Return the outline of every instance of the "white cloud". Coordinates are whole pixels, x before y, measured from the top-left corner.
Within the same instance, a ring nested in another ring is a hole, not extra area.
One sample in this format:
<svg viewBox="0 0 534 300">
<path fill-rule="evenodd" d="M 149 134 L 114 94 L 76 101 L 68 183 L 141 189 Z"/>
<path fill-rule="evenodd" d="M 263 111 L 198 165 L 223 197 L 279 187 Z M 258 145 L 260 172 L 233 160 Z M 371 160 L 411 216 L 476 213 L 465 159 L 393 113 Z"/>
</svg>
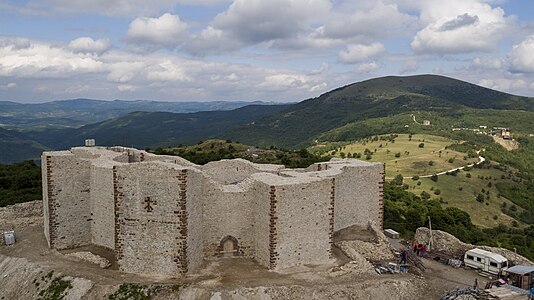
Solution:
<svg viewBox="0 0 534 300">
<path fill-rule="evenodd" d="M 504 68 L 505 64 L 505 63 L 502 58 L 492 57 L 475 57 L 472 62 L 471 66 L 477 69 L 494 69 L 499 70 Z"/>
<path fill-rule="evenodd" d="M 534 72 L 534 34 L 527 37 L 519 44 L 513 45 L 511 53 L 509 54 L 509 58 L 513 71 L 518 72 Z"/>
<path fill-rule="evenodd" d="M 117 88 L 119 91 L 124 92 L 135 92 L 137 89 L 137 87 L 132 85 L 118 85 Z"/>
<path fill-rule="evenodd" d="M 102 39 L 94 40 L 89 37 L 81 37 L 71 41 L 68 46 L 73 52 L 78 53 L 92 53 L 98 55 L 100 55 L 106 51 L 111 47 L 111 42 L 107 39 Z"/>
<path fill-rule="evenodd" d="M 55 15 L 59 14 L 64 15 L 82 14 L 93 13 L 101 15 L 125 17 L 154 15 L 172 9 L 178 5 L 213 6 L 224 4 L 230 2 L 230 0 L 151 0 L 149 1 L 143 0 L 51 0 L 30 0 L 23 4 L 6 4 L 5 8 L 17 11 L 24 14 L 43 15 Z"/>
<path fill-rule="evenodd" d="M 419 68 L 418 62 L 415 60 L 409 60 L 404 63 L 399 71 L 400 74 L 404 74 L 416 72 Z"/>
<path fill-rule="evenodd" d="M 103 70 L 103 63 L 94 57 L 79 53 L 73 53 L 66 49 L 48 44 L 34 41 L 28 41 L 28 46 L 20 48 L 17 43 L 10 44 L 8 40 L 3 40 L 0 44 L 0 76 L 21 77 L 66 77 L 73 73 L 78 74 L 100 72 Z"/>
<path fill-rule="evenodd" d="M 326 16 L 332 6 L 329 0 L 272 0 L 268 1 L 260 0 L 234 0 L 227 10 L 217 15 L 209 25 L 199 34 L 194 37 L 190 44 L 184 48 L 192 54 L 200 55 L 236 50 L 248 46 L 266 42 L 297 39 L 299 35 L 308 31 L 312 23 L 316 22 Z"/>
<path fill-rule="evenodd" d="M 385 3 L 381 0 L 376 1 L 362 0 L 360 1 L 350 1 L 342 3 L 333 9 L 324 25 L 319 27 L 315 32 L 316 36 L 340 39 L 351 39 L 357 37 L 382 37 L 390 35 L 393 33 L 402 34 L 410 30 L 417 21 L 416 17 L 400 11 L 396 3 Z"/>
<path fill-rule="evenodd" d="M 523 89 L 527 87 L 528 86 L 525 80 L 521 79 L 493 78 L 495 79 L 482 79 L 479 81 L 479 85 L 492 89 L 503 91 L 510 91 L 518 89 Z"/>
<path fill-rule="evenodd" d="M 374 57 L 385 52 L 385 47 L 380 43 L 373 43 L 368 45 L 364 44 L 351 44 L 347 46 L 347 50 L 341 51 L 339 54 L 339 61 L 350 64 L 362 62 L 367 60 L 372 57 Z"/>
<path fill-rule="evenodd" d="M 359 65 L 357 69 L 358 72 L 363 73 L 370 73 L 376 71 L 380 69 L 380 66 L 375 62 L 367 62 L 369 63 L 364 63 Z"/>
<path fill-rule="evenodd" d="M 8 83 L 4 85 L 0 85 L 0 90 L 4 90 L 16 88 L 17 86 L 17 84 L 13 82 L 9 82 L 11 83 Z"/>
<path fill-rule="evenodd" d="M 443 54 L 455 54 L 482 51 L 490 51 L 496 49 L 499 41 L 511 30 L 512 18 L 506 17 L 503 9 L 499 7 L 493 8 L 491 5 L 480 0 L 452 0 L 448 1 L 434 0 L 429 0 L 421 3 L 421 20 L 425 27 L 416 34 L 411 43 L 411 47 L 418 52 L 425 52 Z"/>
<path fill-rule="evenodd" d="M 126 40 L 130 43 L 142 45 L 149 45 L 157 47 L 165 47 L 173 49 L 180 45 L 187 37 L 188 24 L 180 20 L 179 16 L 168 13 L 166 13 L 157 18 L 139 17 L 130 23 Z"/>
</svg>

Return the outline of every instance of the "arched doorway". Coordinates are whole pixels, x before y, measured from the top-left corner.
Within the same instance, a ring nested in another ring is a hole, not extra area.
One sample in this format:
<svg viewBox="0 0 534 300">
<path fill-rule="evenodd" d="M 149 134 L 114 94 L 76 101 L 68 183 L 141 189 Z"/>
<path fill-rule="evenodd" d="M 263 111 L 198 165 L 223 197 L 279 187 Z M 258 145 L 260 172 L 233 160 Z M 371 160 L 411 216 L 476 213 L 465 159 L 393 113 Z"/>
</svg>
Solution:
<svg viewBox="0 0 534 300">
<path fill-rule="evenodd" d="M 230 257 L 237 256 L 239 252 L 238 240 L 235 237 L 228 235 L 221 240 L 219 247 L 219 256 L 224 257 Z"/>
</svg>

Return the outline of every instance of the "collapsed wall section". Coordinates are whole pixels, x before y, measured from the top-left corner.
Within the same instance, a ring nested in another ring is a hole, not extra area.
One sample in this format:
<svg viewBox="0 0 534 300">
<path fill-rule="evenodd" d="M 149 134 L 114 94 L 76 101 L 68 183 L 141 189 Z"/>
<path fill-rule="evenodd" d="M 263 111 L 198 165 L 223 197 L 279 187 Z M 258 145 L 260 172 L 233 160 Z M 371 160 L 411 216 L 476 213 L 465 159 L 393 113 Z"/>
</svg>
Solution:
<svg viewBox="0 0 534 300">
<path fill-rule="evenodd" d="M 91 223 L 90 190 L 90 173 L 91 165 L 90 161 L 78 159 L 70 151 L 62 151 L 60 152 L 44 152 L 42 156 L 43 172 L 43 193 L 45 221 L 44 228 L 49 247 L 56 249 L 66 249 L 86 245 L 91 243 Z"/>
<path fill-rule="evenodd" d="M 191 229 L 192 224 L 200 227 L 200 223 L 189 223 L 188 214 L 188 203 L 197 200 L 187 195 L 187 187 L 198 183 L 190 180 L 189 170 L 176 165 L 165 163 L 153 162 L 131 164 L 115 166 L 113 172 L 115 211 L 115 251 L 119 268 L 127 272 L 153 274 L 178 275 L 188 273 L 190 260 L 195 264 L 202 259 L 194 256 L 202 256 L 200 251 L 188 253 L 189 231 L 198 232 L 199 229 Z M 192 212 L 198 216 L 198 206 Z"/>
<path fill-rule="evenodd" d="M 369 221 L 373 222 L 382 228 L 383 222 L 383 193 L 384 165 L 380 163 L 369 163 L 365 165 L 349 165 L 341 167 L 343 171 L 336 176 L 334 222 L 334 230 L 336 231 L 354 225 L 366 227 Z"/>
<path fill-rule="evenodd" d="M 332 179 L 315 179 L 311 179 L 301 182 L 292 182 L 288 184 L 273 185 L 272 190 L 274 197 L 274 227 L 270 230 L 275 232 L 274 247 L 275 261 L 271 263 L 271 268 L 279 269 L 306 264 L 321 264 L 330 262 L 332 233 L 331 225 L 333 221 L 332 208 L 332 191 L 333 183 Z"/>
</svg>

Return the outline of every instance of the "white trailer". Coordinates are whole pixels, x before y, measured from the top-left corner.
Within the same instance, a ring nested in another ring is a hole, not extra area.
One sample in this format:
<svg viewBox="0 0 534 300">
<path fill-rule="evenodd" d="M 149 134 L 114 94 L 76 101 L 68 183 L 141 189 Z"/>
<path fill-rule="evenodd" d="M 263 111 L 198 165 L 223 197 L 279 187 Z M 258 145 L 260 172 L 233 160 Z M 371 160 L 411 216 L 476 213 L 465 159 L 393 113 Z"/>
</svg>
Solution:
<svg viewBox="0 0 534 300">
<path fill-rule="evenodd" d="M 464 256 L 464 263 L 466 267 L 470 267 L 475 269 L 479 269 L 486 272 L 497 275 L 500 274 L 508 268 L 508 262 L 506 258 L 501 255 L 481 249 L 476 248 L 467 251 Z"/>
</svg>

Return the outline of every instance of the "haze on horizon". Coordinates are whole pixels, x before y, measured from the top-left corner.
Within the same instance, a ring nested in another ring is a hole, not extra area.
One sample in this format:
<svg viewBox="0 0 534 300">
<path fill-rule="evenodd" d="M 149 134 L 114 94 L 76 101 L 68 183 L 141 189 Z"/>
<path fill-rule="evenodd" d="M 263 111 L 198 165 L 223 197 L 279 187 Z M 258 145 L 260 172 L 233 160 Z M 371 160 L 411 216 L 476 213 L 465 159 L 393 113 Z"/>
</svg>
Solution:
<svg viewBox="0 0 534 300">
<path fill-rule="evenodd" d="M 527 0 L 399 0 L 332 1 L 328 0 L 154 0 L 149 2 L 140 0 L 79 1 L 65 0 L 0 0 L 0 99 L 28 103 L 75 98 L 186 101 L 235 100 L 288 102 L 302 100 L 353 82 L 388 75 L 438 74 L 455 78 L 513 94 L 534 96 L 534 2 Z"/>
</svg>

